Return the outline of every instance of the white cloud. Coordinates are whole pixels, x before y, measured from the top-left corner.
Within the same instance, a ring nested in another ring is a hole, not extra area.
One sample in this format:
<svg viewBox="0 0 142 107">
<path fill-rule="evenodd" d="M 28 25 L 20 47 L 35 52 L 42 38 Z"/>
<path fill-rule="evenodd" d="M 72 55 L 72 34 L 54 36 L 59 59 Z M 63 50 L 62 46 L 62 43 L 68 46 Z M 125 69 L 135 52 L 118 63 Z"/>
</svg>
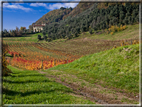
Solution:
<svg viewBox="0 0 142 107">
<path fill-rule="evenodd" d="M 3 8 L 15 9 L 19 9 L 23 10 L 27 12 L 33 10 L 31 8 L 27 8 L 20 5 L 16 3 L 15 5 L 14 3 L 10 5 L 9 3 L 3 3 Z"/>
<path fill-rule="evenodd" d="M 55 9 L 59 9 L 61 7 L 65 7 L 65 8 L 69 7 L 67 8 L 72 7 L 73 8 L 79 3 L 58 3 L 51 5 L 51 3 L 48 7 L 47 5 L 47 9 L 54 10 Z"/>
<path fill-rule="evenodd" d="M 48 6 L 44 3 L 31 3 L 30 6 L 38 7 L 41 6 L 45 7 Z"/>
<path fill-rule="evenodd" d="M 70 7 L 74 8 L 78 3 L 60 3 L 50 4 L 48 5 L 44 3 L 31 3 L 30 6 L 37 7 L 41 6 L 51 10 L 58 9 L 61 7 L 66 7 L 64 8 Z M 62 0 L 62 1 L 63 1 L 64 0 Z"/>
</svg>

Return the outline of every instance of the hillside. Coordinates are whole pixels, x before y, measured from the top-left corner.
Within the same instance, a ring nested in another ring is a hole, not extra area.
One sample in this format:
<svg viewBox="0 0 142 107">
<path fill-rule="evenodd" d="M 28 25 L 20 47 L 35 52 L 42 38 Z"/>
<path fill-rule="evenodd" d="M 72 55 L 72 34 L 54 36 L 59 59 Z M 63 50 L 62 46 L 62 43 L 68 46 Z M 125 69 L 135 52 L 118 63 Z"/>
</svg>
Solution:
<svg viewBox="0 0 142 107">
<path fill-rule="evenodd" d="M 44 35 L 48 35 L 47 37 L 49 41 L 59 39 L 61 38 L 66 39 L 64 38 L 70 39 L 78 37 L 80 33 L 86 32 L 89 31 L 91 35 L 94 32 L 98 32 L 99 30 L 103 30 L 107 33 L 111 33 L 112 34 L 117 31 L 120 31 L 120 29 L 125 27 L 125 25 L 130 25 L 137 24 L 139 21 L 139 15 L 138 11 L 139 9 L 139 5 L 137 4 L 126 3 L 125 5 L 123 4 L 116 3 L 112 5 L 112 4 L 106 7 L 108 8 L 104 9 L 105 8 L 98 9 L 98 6 L 101 4 L 97 3 L 99 4 L 94 4 L 89 8 L 82 12 L 78 14 L 73 17 L 69 17 L 63 21 L 62 21 L 58 23 L 53 23 L 48 25 L 44 27 L 43 32 Z M 110 28 L 113 28 L 113 30 L 110 31 Z M 114 27 L 118 28 L 116 29 L 114 29 Z"/>
<path fill-rule="evenodd" d="M 57 22 L 63 19 L 63 15 L 64 16 L 68 14 L 72 11 L 72 8 L 68 8 L 70 9 L 57 9 L 49 12 L 40 18 L 40 19 L 35 22 L 35 24 L 40 25 L 43 23 L 48 23 Z"/>
<path fill-rule="evenodd" d="M 79 92 L 85 94 L 87 98 L 91 96 L 93 99 L 93 95 L 99 102 L 101 98 L 102 103 L 104 102 L 110 104 L 115 104 L 113 103 L 120 104 L 133 104 L 138 103 L 139 89 L 139 45 L 128 46 L 120 47 L 118 48 L 105 51 L 98 53 L 85 56 L 71 63 L 57 66 L 43 71 L 46 72 L 47 77 L 48 76 L 49 76 L 53 78 L 57 81 L 63 84 L 65 84 L 70 87 L 75 91 L 79 90 Z"/>
<path fill-rule="evenodd" d="M 63 20 L 70 16 L 71 17 L 72 17 L 82 12 L 91 7 L 94 3 L 79 3 L 72 11 L 72 8 L 67 8 L 57 9 L 49 12 L 43 16 L 38 20 L 34 23 L 36 24 L 40 24 L 39 25 L 43 23 L 47 23 L 58 22 L 61 20 Z"/>
<path fill-rule="evenodd" d="M 97 3 L 82 3 L 80 2 L 69 14 L 64 16 L 63 19 L 66 19 L 68 17 L 73 17 L 81 13 L 89 8 L 93 5 Z"/>
</svg>

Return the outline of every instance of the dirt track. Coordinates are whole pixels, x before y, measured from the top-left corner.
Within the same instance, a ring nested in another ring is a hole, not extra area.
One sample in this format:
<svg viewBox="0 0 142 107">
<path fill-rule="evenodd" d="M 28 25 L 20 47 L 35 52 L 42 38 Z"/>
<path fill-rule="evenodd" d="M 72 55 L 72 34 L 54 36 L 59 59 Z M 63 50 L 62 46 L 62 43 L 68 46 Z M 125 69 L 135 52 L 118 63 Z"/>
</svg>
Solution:
<svg viewBox="0 0 142 107">
<path fill-rule="evenodd" d="M 80 79 L 74 75 L 70 75 L 64 74 L 62 72 L 62 75 L 56 76 L 48 74 L 46 73 L 48 72 L 39 71 L 38 72 L 42 74 L 46 74 L 46 78 L 47 77 L 50 79 L 55 79 L 55 81 L 64 85 L 72 89 L 73 89 L 73 90 L 75 94 L 80 96 L 80 95 L 85 98 L 90 100 L 91 101 L 96 102 L 96 104 L 133 104 L 137 103 L 138 105 L 139 99 L 139 95 L 135 96 L 129 93 L 130 94 L 123 92 L 119 92 L 119 90 L 117 89 L 111 89 L 107 87 L 102 87 L 102 86 L 98 84 L 94 84 L 92 85 L 88 82 L 82 79 Z M 61 72 L 63 71 L 54 70 L 54 72 Z M 62 77 L 67 78 L 64 80 L 62 80 Z M 72 80 L 67 79 L 69 78 L 72 78 Z M 78 81 L 73 81 L 76 80 Z M 84 84 L 83 86 L 81 85 Z"/>
</svg>

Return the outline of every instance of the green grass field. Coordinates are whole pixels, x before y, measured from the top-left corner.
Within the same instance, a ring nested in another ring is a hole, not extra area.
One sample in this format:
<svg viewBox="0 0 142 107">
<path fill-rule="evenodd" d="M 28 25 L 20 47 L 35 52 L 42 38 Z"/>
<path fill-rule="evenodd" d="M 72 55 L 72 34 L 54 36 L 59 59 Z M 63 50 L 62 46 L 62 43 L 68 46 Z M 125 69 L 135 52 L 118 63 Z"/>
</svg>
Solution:
<svg viewBox="0 0 142 107">
<path fill-rule="evenodd" d="M 36 71 L 20 70 L 11 66 L 7 66 L 13 71 L 12 76 L 4 77 L 3 78 L 3 104 L 95 104 L 95 102 L 92 102 L 82 97 L 75 95 L 75 94 L 72 89 L 68 88 L 65 86 L 52 80 L 50 80 L 42 74 L 40 74 Z"/>
</svg>

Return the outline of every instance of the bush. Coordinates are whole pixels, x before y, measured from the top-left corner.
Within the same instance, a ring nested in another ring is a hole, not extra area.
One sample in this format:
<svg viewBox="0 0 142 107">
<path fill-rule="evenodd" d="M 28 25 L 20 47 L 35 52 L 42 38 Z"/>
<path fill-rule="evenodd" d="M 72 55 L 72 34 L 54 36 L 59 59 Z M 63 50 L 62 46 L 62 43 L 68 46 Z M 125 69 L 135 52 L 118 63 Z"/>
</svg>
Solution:
<svg viewBox="0 0 142 107">
<path fill-rule="evenodd" d="M 73 36 L 70 32 L 67 36 L 68 41 L 70 38 L 71 40 Z"/>
<path fill-rule="evenodd" d="M 116 26 L 112 26 L 107 30 L 104 31 L 107 33 L 107 34 L 111 32 L 111 36 L 112 35 L 116 32 L 124 30 L 128 27 L 125 25 L 124 26 L 120 25 L 120 27 Z"/>
<path fill-rule="evenodd" d="M 90 34 L 93 34 L 93 30 L 91 28 L 89 31 Z"/>
<path fill-rule="evenodd" d="M 51 38 L 47 38 L 47 41 L 50 42 L 51 40 Z"/>
<path fill-rule="evenodd" d="M 74 36 L 75 34 L 75 37 L 78 37 L 79 36 L 77 32 L 75 32 Z"/>
<path fill-rule="evenodd" d="M 44 36 L 44 40 L 47 41 L 47 36 Z"/>
<path fill-rule="evenodd" d="M 38 40 L 41 40 L 41 35 L 38 35 Z"/>
<path fill-rule="evenodd" d="M 115 33 L 111 32 L 111 36 L 112 35 Z"/>
</svg>

